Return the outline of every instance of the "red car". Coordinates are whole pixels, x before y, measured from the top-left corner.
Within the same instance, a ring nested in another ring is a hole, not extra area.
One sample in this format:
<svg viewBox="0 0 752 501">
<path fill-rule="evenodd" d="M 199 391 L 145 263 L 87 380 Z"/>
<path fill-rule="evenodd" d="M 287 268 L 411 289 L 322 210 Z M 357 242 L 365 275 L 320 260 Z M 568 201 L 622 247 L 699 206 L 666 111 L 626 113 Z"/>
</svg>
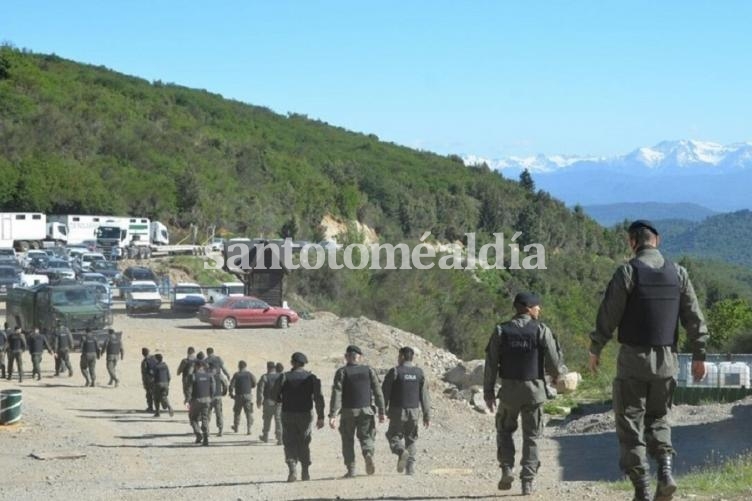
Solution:
<svg viewBox="0 0 752 501">
<path fill-rule="evenodd" d="M 287 328 L 289 324 L 298 321 L 299 317 L 296 312 L 288 308 L 271 306 L 258 298 L 250 296 L 226 296 L 215 302 L 201 307 L 198 312 L 198 317 L 200 321 L 208 323 L 215 327 L 222 327 L 226 329 L 233 329 L 238 326 L 275 326 L 279 328 Z"/>
</svg>

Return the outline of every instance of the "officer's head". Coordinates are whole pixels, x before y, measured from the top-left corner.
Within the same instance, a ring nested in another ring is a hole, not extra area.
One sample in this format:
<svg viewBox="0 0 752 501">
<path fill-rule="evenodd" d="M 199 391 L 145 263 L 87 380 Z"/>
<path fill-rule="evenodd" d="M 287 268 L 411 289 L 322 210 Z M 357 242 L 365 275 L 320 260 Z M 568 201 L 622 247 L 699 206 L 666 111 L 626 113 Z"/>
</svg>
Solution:
<svg viewBox="0 0 752 501">
<path fill-rule="evenodd" d="M 294 352 L 291 357 L 291 364 L 293 368 L 303 367 L 308 361 L 306 355 L 300 352 Z"/>
<path fill-rule="evenodd" d="M 362 350 L 358 346 L 354 345 L 349 345 L 346 349 L 345 354 L 345 358 L 348 363 L 355 363 L 359 362 L 362 356 Z"/>
<path fill-rule="evenodd" d="M 161 363 L 163 359 L 163 357 L 161 353 L 156 353 L 155 356 L 154 356 L 157 361 Z"/>
<path fill-rule="evenodd" d="M 398 356 L 398 363 L 411 362 L 414 357 L 414 350 L 411 348 L 407 346 L 400 348 Z"/>
<path fill-rule="evenodd" d="M 275 362 L 271 361 L 268 361 L 266 365 L 267 371 L 269 373 L 274 371 L 275 369 Z"/>
<path fill-rule="evenodd" d="M 35 325 L 33 329 L 33 333 L 36 334 L 40 333 L 39 332 L 39 326 L 37 325 Z"/>
<path fill-rule="evenodd" d="M 211 355 L 215 352 L 214 351 L 213 347 L 207 347 L 206 352 L 207 356 Z"/>
<path fill-rule="evenodd" d="M 144 347 L 143 347 L 141 351 L 143 356 L 146 357 L 148 356 L 150 352 L 148 348 Z"/>
<path fill-rule="evenodd" d="M 650 221 L 644 220 L 636 220 L 628 227 L 629 245 L 633 252 L 635 252 L 642 248 L 647 247 L 657 248 L 660 242 L 660 237 L 658 232 L 654 225 Z"/>
<path fill-rule="evenodd" d="M 195 352 L 195 348 L 191 346 L 187 348 L 187 354 L 190 355 L 194 354 Z"/>
<path fill-rule="evenodd" d="M 204 353 L 200 351 L 200 352 L 197 353 L 196 358 L 198 361 L 202 361 L 206 358 L 205 357 Z"/>
<path fill-rule="evenodd" d="M 238 368 L 241 370 L 245 369 L 247 367 L 247 363 L 244 361 L 242 360 L 238 362 Z"/>
<path fill-rule="evenodd" d="M 517 293 L 514 299 L 513 305 L 517 314 L 526 314 L 535 319 L 539 317 L 541 309 L 540 304 L 540 300 L 538 296 L 532 293 L 527 292 Z"/>
<path fill-rule="evenodd" d="M 20 325 L 16 325 L 14 329 L 14 332 L 19 333 L 23 330 L 21 328 Z"/>
<path fill-rule="evenodd" d="M 284 371 L 284 367 L 282 363 L 278 362 L 275 365 L 275 370 L 277 373 L 281 373 Z"/>
</svg>

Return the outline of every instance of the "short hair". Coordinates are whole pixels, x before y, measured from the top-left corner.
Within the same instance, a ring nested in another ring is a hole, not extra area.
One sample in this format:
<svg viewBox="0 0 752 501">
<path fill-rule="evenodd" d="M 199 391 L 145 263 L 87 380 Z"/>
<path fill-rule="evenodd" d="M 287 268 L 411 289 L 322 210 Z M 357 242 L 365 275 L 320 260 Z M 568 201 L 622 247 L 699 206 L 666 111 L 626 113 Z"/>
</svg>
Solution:
<svg viewBox="0 0 752 501">
<path fill-rule="evenodd" d="M 268 361 L 266 365 L 267 369 L 271 369 L 275 368 L 275 362 L 271 361 Z"/>
<path fill-rule="evenodd" d="M 247 363 L 244 361 L 242 360 L 238 362 L 238 367 L 241 369 L 245 369 L 247 367 Z"/>
<path fill-rule="evenodd" d="M 275 371 L 278 373 L 280 373 L 284 371 L 284 367 L 283 364 L 278 362 L 275 366 Z"/>
<path fill-rule="evenodd" d="M 206 352 L 207 355 L 210 355 L 214 353 L 214 351 L 213 347 L 207 347 Z"/>
<path fill-rule="evenodd" d="M 160 353 L 156 353 L 154 357 L 158 362 L 162 362 L 163 358 L 162 354 Z"/>
<path fill-rule="evenodd" d="M 144 356 L 148 355 L 150 351 L 149 350 L 148 348 L 144 347 L 143 347 L 141 351 Z"/>
<path fill-rule="evenodd" d="M 187 353 L 190 354 L 194 354 L 195 352 L 195 348 L 191 346 L 187 348 Z"/>
<path fill-rule="evenodd" d="M 634 240 L 637 246 L 642 246 L 654 243 L 657 239 L 657 235 L 649 229 L 645 227 L 632 228 L 628 233 L 631 240 Z"/>
<path fill-rule="evenodd" d="M 410 347 L 405 346 L 405 347 L 400 348 L 399 353 L 400 356 L 406 361 L 412 361 L 414 356 L 414 350 Z"/>
</svg>

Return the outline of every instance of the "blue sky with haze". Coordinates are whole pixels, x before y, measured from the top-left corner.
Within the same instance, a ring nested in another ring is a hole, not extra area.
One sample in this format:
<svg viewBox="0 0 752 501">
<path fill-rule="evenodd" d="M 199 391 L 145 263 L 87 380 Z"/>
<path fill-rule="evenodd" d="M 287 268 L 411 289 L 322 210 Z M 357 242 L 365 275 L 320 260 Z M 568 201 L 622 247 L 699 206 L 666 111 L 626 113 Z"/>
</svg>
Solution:
<svg viewBox="0 0 752 501">
<path fill-rule="evenodd" d="M 752 67 L 750 63 L 752 2 L 653 1 L 595 2 L 408 1 L 350 2 L 339 1 L 257 2 L 134 1 L 124 2 L 4 0 L 0 16 L 0 41 L 38 52 L 107 67 L 123 73 L 206 90 L 283 113 L 291 111 L 408 146 L 439 152 L 497 157 L 543 153 L 614 155 L 666 139 L 696 139 L 726 143 L 752 140 Z"/>
</svg>

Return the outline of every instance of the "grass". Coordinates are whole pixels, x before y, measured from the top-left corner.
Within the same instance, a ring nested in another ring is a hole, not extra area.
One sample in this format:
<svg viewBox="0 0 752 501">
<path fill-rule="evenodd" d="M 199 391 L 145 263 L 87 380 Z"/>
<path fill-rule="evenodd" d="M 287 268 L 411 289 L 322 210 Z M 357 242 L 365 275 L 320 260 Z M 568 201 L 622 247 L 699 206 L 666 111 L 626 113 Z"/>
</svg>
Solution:
<svg viewBox="0 0 752 501">
<path fill-rule="evenodd" d="M 752 452 L 719 464 L 697 470 L 682 476 L 677 476 L 676 480 L 679 486 L 679 493 L 683 496 L 691 495 L 696 496 L 708 496 L 714 499 L 752 499 Z M 616 490 L 632 490 L 631 483 L 625 480 L 611 484 Z"/>
<path fill-rule="evenodd" d="M 576 413 L 579 406 L 582 405 L 598 403 L 608 403 L 611 399 L 611 382 L 613 378 L 613 374 L 609 371 L 601 371 L 594 375 L 587 373 L 583 374 L 583 378 L 576 391 L 566 394 L 560 394 L 553 400 L 548 401 L 544 405 L 544 410 L 547 414 L 563 416 L 569 414 L 568 410 Z"/>
<path fill-rule="evenodd" d="M 220 270 L 208 269 L 204 269 L 204 260 L 202 257 L 188 256 L 176 256 L 170 258 L 167 262 L 168 266 L 174 268 L 181 269 L 192 277 L 198 284 L 208 286 L 221 284 L 223 282 L 233 282 L 238 281 L 235 276 Z"/>
</svg>

